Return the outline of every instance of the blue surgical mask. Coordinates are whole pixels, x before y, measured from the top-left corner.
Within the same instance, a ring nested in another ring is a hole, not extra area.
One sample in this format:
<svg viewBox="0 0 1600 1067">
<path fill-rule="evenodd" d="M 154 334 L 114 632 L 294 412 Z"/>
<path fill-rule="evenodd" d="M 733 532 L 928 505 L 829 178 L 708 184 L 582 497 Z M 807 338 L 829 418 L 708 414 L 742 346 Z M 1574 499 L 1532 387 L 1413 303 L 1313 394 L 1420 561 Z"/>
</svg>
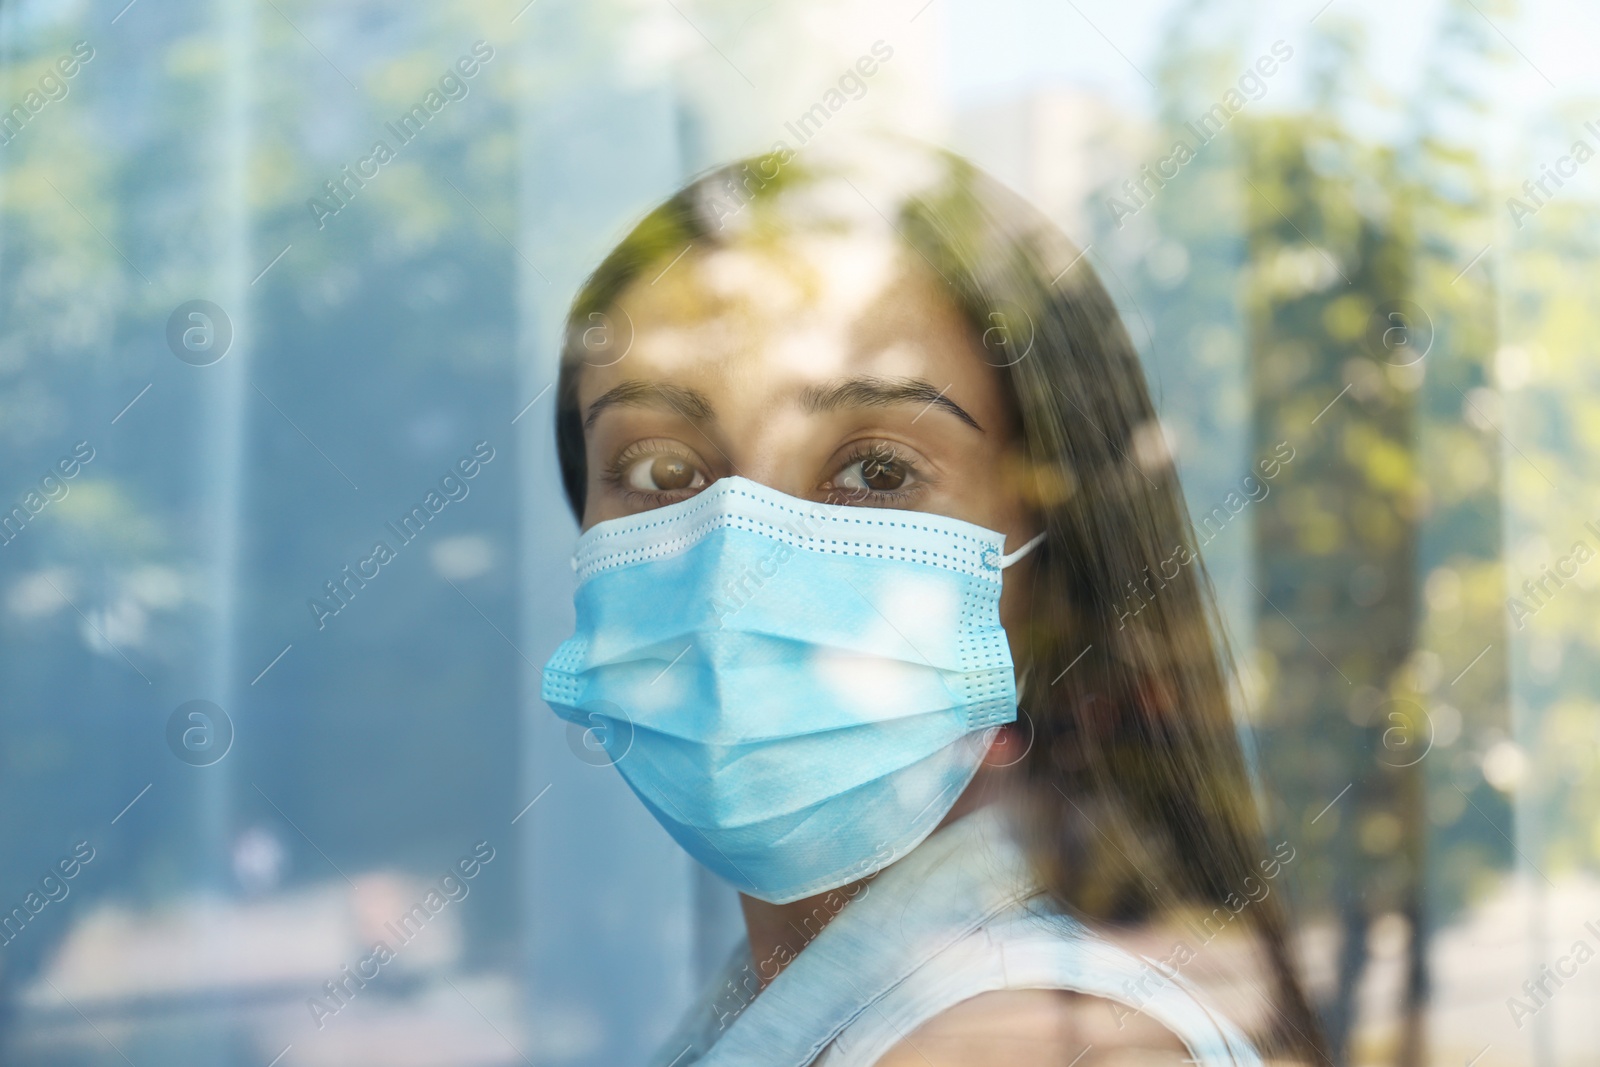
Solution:
<svg viewBox="0 0 1600 1067">
<path fill-rule="evenodd" d="M 998 726 L 1017 718 L 1013 663 L 998 611 L 1002 569 L 1041 543 L 1043 534 L 1008 556 L 1003 535 L 963 521 L 921 512 L 810 503 L 740 477 L 728 477 L 683 502 L 596 525 L 581 536 L 577 552 L 576 633 L 559 647 L 545 667 L 542 695 L 560 717 L 594 729 L 629 786 L 682 847 L 741 892 L 778 904 L 795 900 L 871 875 L 920 843 L 946 815 L 976 771 Z"/>
</svg>

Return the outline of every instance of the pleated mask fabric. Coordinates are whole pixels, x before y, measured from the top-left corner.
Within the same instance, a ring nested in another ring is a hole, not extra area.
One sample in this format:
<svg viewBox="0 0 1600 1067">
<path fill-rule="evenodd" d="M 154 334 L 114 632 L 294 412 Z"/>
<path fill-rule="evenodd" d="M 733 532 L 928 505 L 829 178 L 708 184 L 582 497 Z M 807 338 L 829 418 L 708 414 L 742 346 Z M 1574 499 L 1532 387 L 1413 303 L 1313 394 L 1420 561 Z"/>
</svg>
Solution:
<svg viewBox="0 0 1600 1067">
<path fill-rule="evenodd" d="M 901 510 L 811 503 L 740 477 L 728 477 L 683 502 L 595 525 L 581 536 L 577 551 L 576 630 L 546 664 L 541 694 L 561 718 L 592 728 L 628 785 L 684 850 L 739 890 L 776 904 L 796 900 L 872 874 L 916 846 L 946 815 L 979 766 L 995 727 L 1016 719 L 1014 668 L 998 614 L 1002 570 L 1042 541 L 1042 535 L 1007 557 L 1002 534 L 954 518 Z"/>
</svg>

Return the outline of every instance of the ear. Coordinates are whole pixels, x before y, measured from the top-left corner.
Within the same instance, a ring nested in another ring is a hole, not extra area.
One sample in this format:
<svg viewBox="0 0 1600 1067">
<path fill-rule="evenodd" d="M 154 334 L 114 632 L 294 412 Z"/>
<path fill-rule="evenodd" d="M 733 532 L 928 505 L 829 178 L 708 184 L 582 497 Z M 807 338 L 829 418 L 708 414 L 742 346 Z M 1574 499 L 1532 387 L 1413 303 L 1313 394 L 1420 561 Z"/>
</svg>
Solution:
<svg viewBox="0 0 1600 1067">
<path fill-rule="evenodd" d="M 1009 724 L 1000 726 L 991 727 L 987 733 L 989 743 L 981 764 L 987 767 L 1004 766 L 1007 762 L 1006 755 L 1015 739 Z"/>
<path fill-rule="evenodd" d="M 996 768 L 1009 768 L 1021 762 L 1026 755 L 1032 740 L 1031 721 L 1025 721 L 1026 712 L 1019 709 L 1019 721 L 992 728 L 990 743 L 982 762 L 982 766 Z"/>
</svg>

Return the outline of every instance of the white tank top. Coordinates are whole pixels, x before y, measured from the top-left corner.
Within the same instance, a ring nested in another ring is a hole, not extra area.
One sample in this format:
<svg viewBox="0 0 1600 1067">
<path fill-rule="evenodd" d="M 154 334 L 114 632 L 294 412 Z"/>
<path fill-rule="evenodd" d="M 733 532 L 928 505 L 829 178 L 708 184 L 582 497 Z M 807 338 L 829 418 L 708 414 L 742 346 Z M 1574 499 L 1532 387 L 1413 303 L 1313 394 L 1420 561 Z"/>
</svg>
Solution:
<svg viewBox="0 0 1600 1067">
<path fill-rule="evenodd" d="M 761 992 L 746 944 L 741 943 L 719 977 L 693 1007 L 651 1063 L 661 1067 L 870 1067 L 910 1032 L 947 1009 L 982 993 L 1007 989 L 1053 989 L 1105 998 L 1162 1023 L 1186 1045 L 1194 1062 L 1205 1067 L 1261 1067 L 1254 1047 L 1229 1020 L 1207 1005 L 1191 984 L 1161 963 L 1110 945 L 1077 921 L 1052 911 L 999 807 L 990 806 L 947 825 L 866 885 Z"/>
</svg>

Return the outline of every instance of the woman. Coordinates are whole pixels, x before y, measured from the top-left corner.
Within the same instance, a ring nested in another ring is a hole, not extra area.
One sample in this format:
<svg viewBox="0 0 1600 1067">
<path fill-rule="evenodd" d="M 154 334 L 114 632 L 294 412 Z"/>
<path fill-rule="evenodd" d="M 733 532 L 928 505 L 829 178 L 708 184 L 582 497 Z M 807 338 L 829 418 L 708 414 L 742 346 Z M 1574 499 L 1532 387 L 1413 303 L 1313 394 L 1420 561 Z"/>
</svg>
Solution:
<svg viewBox="0 0 1600 1067">
<path fill-rule="evenodd" d="M 690 854 L 740 889 L 748 940 L 659 1055 L 660 1064 L 969 1064 L 1258 1063 L 1261 1054 L 1321 1057 L 1316 1024 L 1291 965 L 1275 878 L 1294 850 L 1262 847 L 1229 709 L 1209 590 L 1133 346 L 1087 260 L 1021 199 L 957 157 L 908 145 L 876 146 L 835 160 L 780 151 L 709 172 L 653 211 L 604 259 L 573 303 L 561 370 L 556 433 L 566 492 L 579 521 L 577 630 L 546 666 L 543 696 L 561 716 L 602 730 L 621 775 Z M 1224 1015 L 1195 982 L 1230 968 L 1252 995 Z"/>
</svg>

